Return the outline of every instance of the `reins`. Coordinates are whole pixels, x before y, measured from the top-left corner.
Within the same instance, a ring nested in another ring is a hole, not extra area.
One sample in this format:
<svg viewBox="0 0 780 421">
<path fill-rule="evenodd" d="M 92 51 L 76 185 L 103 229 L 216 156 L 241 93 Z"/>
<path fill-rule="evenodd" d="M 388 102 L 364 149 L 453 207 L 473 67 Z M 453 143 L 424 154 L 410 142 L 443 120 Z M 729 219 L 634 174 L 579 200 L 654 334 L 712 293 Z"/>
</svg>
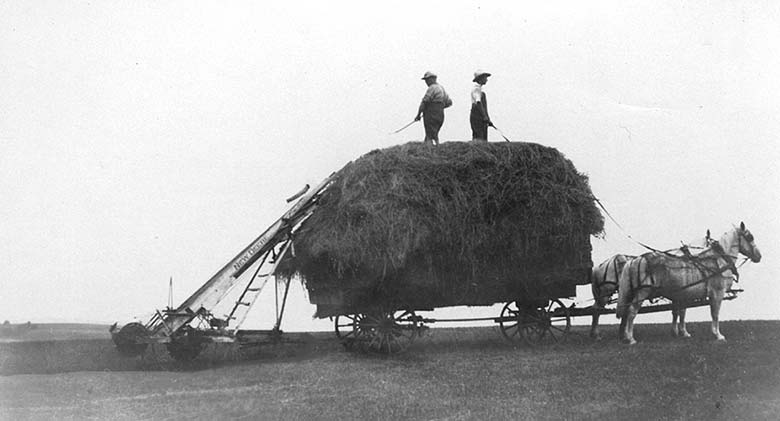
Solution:
<svg viewBox="0 0 780 421">
<path fill-rule="evenodd" d="M 593 200 L 594 200 L 610 219 L 623 233 L 627 238 L 650 251 L 661 253 L 670 257 L 679 258 L 679 257 L 667 251 L 657 249 L 633 238 L 611 214 L 596 196 L 591 196 Z M 706 251 L 706 247 L 700 247 L 683 244 L 683 246 L 679 249 L 688 248 L 698 248 Z M 732 257 L 736 260 L 738 256 L 735 257 L 722 253 L 725 256 Z M 744 264 L 748 259 L 746 258 L 740 265 Z M 714 244 L 718 241 L 711 240 Z M 695 258 L 695 255 L 690 257 Z"/>
<path fill-rule="evenodd" d="M 683 254 L 682 256 L 676 255 L 668 251 L 659 250 L 633 238 L 612 215 L 596 196 L 592 196 L 592 198 L 604 212 L 607 216 L 623 233 L 626 237 L 639 245 L 652 252 L 659 253 L 673 259 L 690 262 L 701 274 L 704 277 L 698 281 L 679 288 L 673 292 L 679 291 L 690 288 L 699 284 L 704 283 L 717 276 L 721 276 L 724 272 L 731 270 L 735 277 L 735 283 L 739 280 L 738 268 L 745 264 L 749 260 L 746 256 L 738 266 L 735 261 L 739 260 L 739 255 L 735 256 L 726 253 L 718 241 L 712 240 L 708 240 L 710 246 L 701 248 L 703 252 L 696 256 L 692 255 L 689 250 L 691 248 L 699 248 L 683 244 L 679 249 Z M 712 250 L 719 255 L 714 257 L 715 261 L 716 269 L 710 268 L 702 264 L 702 259 L 701 254 L 708 250 Z M 722 267 L 718 264 L 719 257 L 721 257 L 726 261 L 726 265 Z M 653 287 L 653 285 L 638 285 L 632 288 L 640 288 Z M 639 275 L 641 263 L 637 265 L 637 279 L 641 279 Z M 640 258 L 646 261 L 646 266 L 651 263 L 641 255 Z M 605 284 L 611 284 L 611 282 L 605 282 L 598 286 Z M 654 279 L 650 273 L 651 280 L 655 283 Z M 739 231 L 738 236 L 745 235 Z"/>
<path fill-rule="evenodd" d="M 605 213 L 609 218 L 623 233 L 626 237 L 643 247 L 651 251 L 656 252 L 667 254 L 669 252 L 659 250 L 652 247 L 644 243 L 633 238 L 622 226 L 611 214 L 605 207 L 597 197 L 592 196 L 593 199 Z"/>
<path fill-rule="evenodd" d="M 699 271 L 703 277 L 703 278 L 698 281 L 679 288 L 673 292 L 684 290 L 699 284 L 704 283 L 717 276 L 721 276 L 726 271 L 731 270 L 735 277 L 735 281 L 738 281 L 739 276 L 734 261 L 731 260 L 731 256 L 725 253 L 725 252 L 718 242 L 714 242 L 713 246 L 710 248 L 720 255 L 728 263 L 722 267 L 718 264 L 718 256 L 715 257 L 716 271 L 702 264 L 701 259 L 703 258 L 691 255 L 687 248 L 682 248 L 684 255 L 688 259 L 680 259 L 682 260 L 691 262 Z"/>
</svg>

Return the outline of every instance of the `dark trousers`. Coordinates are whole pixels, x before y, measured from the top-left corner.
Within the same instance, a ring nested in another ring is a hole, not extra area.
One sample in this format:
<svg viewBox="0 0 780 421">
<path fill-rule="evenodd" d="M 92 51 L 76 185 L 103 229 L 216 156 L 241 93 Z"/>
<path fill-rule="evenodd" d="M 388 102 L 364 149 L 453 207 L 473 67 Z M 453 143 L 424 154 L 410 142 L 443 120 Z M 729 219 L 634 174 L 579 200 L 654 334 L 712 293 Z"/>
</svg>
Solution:
<svg viewBox="0 0 780 421">
<path fill-rule="evenodd" d="M 479 109 L 477 104 L 473 104 L 470 115 L 470 123 L 472 131 L 472 140 L 483 140 L 487 141 L 488 137 L 488 126 L 487 121 L 485 121 L 480 110 Z"/>
<path fill-rule="evenodd" d="M 444 118 L 444 109 L 443 104 L 437 103 L 427 103 L 423 113 L 423 120 L 425 131 L 425 138 L 424 142 L 428 143 L 434 140 L 437 145 L 439 139 L 438 134 L 443 124 Z"/>
</svg>

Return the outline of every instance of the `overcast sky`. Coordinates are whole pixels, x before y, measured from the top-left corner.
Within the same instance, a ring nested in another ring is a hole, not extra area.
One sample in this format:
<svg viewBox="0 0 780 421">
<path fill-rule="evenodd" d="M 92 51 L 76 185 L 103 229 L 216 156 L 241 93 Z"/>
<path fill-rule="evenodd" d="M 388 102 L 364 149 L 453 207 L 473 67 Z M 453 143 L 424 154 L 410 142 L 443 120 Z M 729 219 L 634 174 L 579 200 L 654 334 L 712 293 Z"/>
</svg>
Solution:
<svg viewBox="0 0 780 421">
<path fill-rule="evenodd" d="M 753 232 L 765 260 L 742 267 L 741 298 L 723 305 L 722 319 L 780 318 L 780 273 L 778 269 L 780 152 L 780 3 L 773 1 L 696 1 L 520 2 L 447 1 L 437 2 L 94 2 L 25 0 L 0 2 L 0 319 L 16 322 L 75 321 L 111 322 L 145 315 L 167 304 L 168 279 L 173 276 L 175 305 L 185 299 L 286 210 L 285 198 L 371 150 L 423 139 L 421 123 L 395 135 L 387 134 L 412 120 L 425 89 L 421 74 L 431 69 L 453 99 L 440 136 L 445 141 L 469 140 L 469 91 L 474 70 L 481 68 L 494 74 L 486 86 L 493 121 L 511 140 L 536 142 L 558 148 L 589 178 L 593 190 L 631 236 L 659 248 L 672 248 L 711 229 L 716 236 L 743 220 Z M 593 239 L 595 263 L 617 252 L 638 254 L 644 251 L 608 220 L 605 240 Z M 292 329 L 317 328 L 299 284 L 286 318 Z M 247 325 L 271 323 L 254 314 Z M 708 320 L 708 311 L 701 309 L 692 316 Z"/>
</svg>

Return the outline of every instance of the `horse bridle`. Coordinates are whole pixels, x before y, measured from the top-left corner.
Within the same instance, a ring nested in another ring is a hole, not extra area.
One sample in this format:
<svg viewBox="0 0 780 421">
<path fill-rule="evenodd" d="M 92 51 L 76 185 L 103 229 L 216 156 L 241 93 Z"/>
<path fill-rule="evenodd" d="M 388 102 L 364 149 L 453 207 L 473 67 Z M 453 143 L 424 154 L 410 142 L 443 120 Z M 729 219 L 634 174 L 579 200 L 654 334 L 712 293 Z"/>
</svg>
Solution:
<svg viewBox="0 0 780 421">
<path fill-rule="evenodd" d="M 748 230 L 746 229 L 744 230 L 739 230 L 738 236 L 746 241 L 750 247 L 752 253 L 755 253 L 755 247 L 753 243 L 754 241 L 754 237 L 752 233 Z"/>
<path fill-rule="evenodd" d="M 751 254 L 755 256 L 755 245 L 753 244 L 754 240 L 754 236 L 749 230 L 745 229 L 738 230 L 738 234 L 740 245 L 741 243 L 741 239 L 745 239 L 750 248 Z M 738 267 L 740 267 L 746 263 L 751 258 L 746 255 L 741 262 Z M 739 259 L 739 255 L 733 256 L 735 261 Z M 737 252 L 740 253 L 740 251 Z"/>
</svg>

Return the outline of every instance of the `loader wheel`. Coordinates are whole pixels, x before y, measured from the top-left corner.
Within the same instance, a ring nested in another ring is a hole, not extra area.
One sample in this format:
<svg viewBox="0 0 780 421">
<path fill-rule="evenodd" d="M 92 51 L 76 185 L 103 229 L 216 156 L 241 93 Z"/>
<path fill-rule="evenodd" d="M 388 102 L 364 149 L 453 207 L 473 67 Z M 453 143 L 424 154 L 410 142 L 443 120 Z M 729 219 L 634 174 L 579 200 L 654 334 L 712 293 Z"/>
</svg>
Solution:
<svg viewBox="0 0 780 421">
<path fill-rule="evenodd" d="M 124 356 L 133 357 L 140 355 L 145 351 L 148 346 L 148 342 L 145 341 L 149 338 L 149 333 L 147 330 L 141 323 L 134 322 L 123 326 L 118 332 L 111 332 L 113 342 L 114 342 L 118 352 Z"/>
<path fill-rule="evenodd" d="M 198 356 L 205 346 L 205 342 L 200 338 L 194 335 L 186 334 L 181 336 L 174 338 L 169 343 L 165 344 L 169 354 L 174 360 L 181 362 L 188 362 L 193 360 Z"/>
</svg>

